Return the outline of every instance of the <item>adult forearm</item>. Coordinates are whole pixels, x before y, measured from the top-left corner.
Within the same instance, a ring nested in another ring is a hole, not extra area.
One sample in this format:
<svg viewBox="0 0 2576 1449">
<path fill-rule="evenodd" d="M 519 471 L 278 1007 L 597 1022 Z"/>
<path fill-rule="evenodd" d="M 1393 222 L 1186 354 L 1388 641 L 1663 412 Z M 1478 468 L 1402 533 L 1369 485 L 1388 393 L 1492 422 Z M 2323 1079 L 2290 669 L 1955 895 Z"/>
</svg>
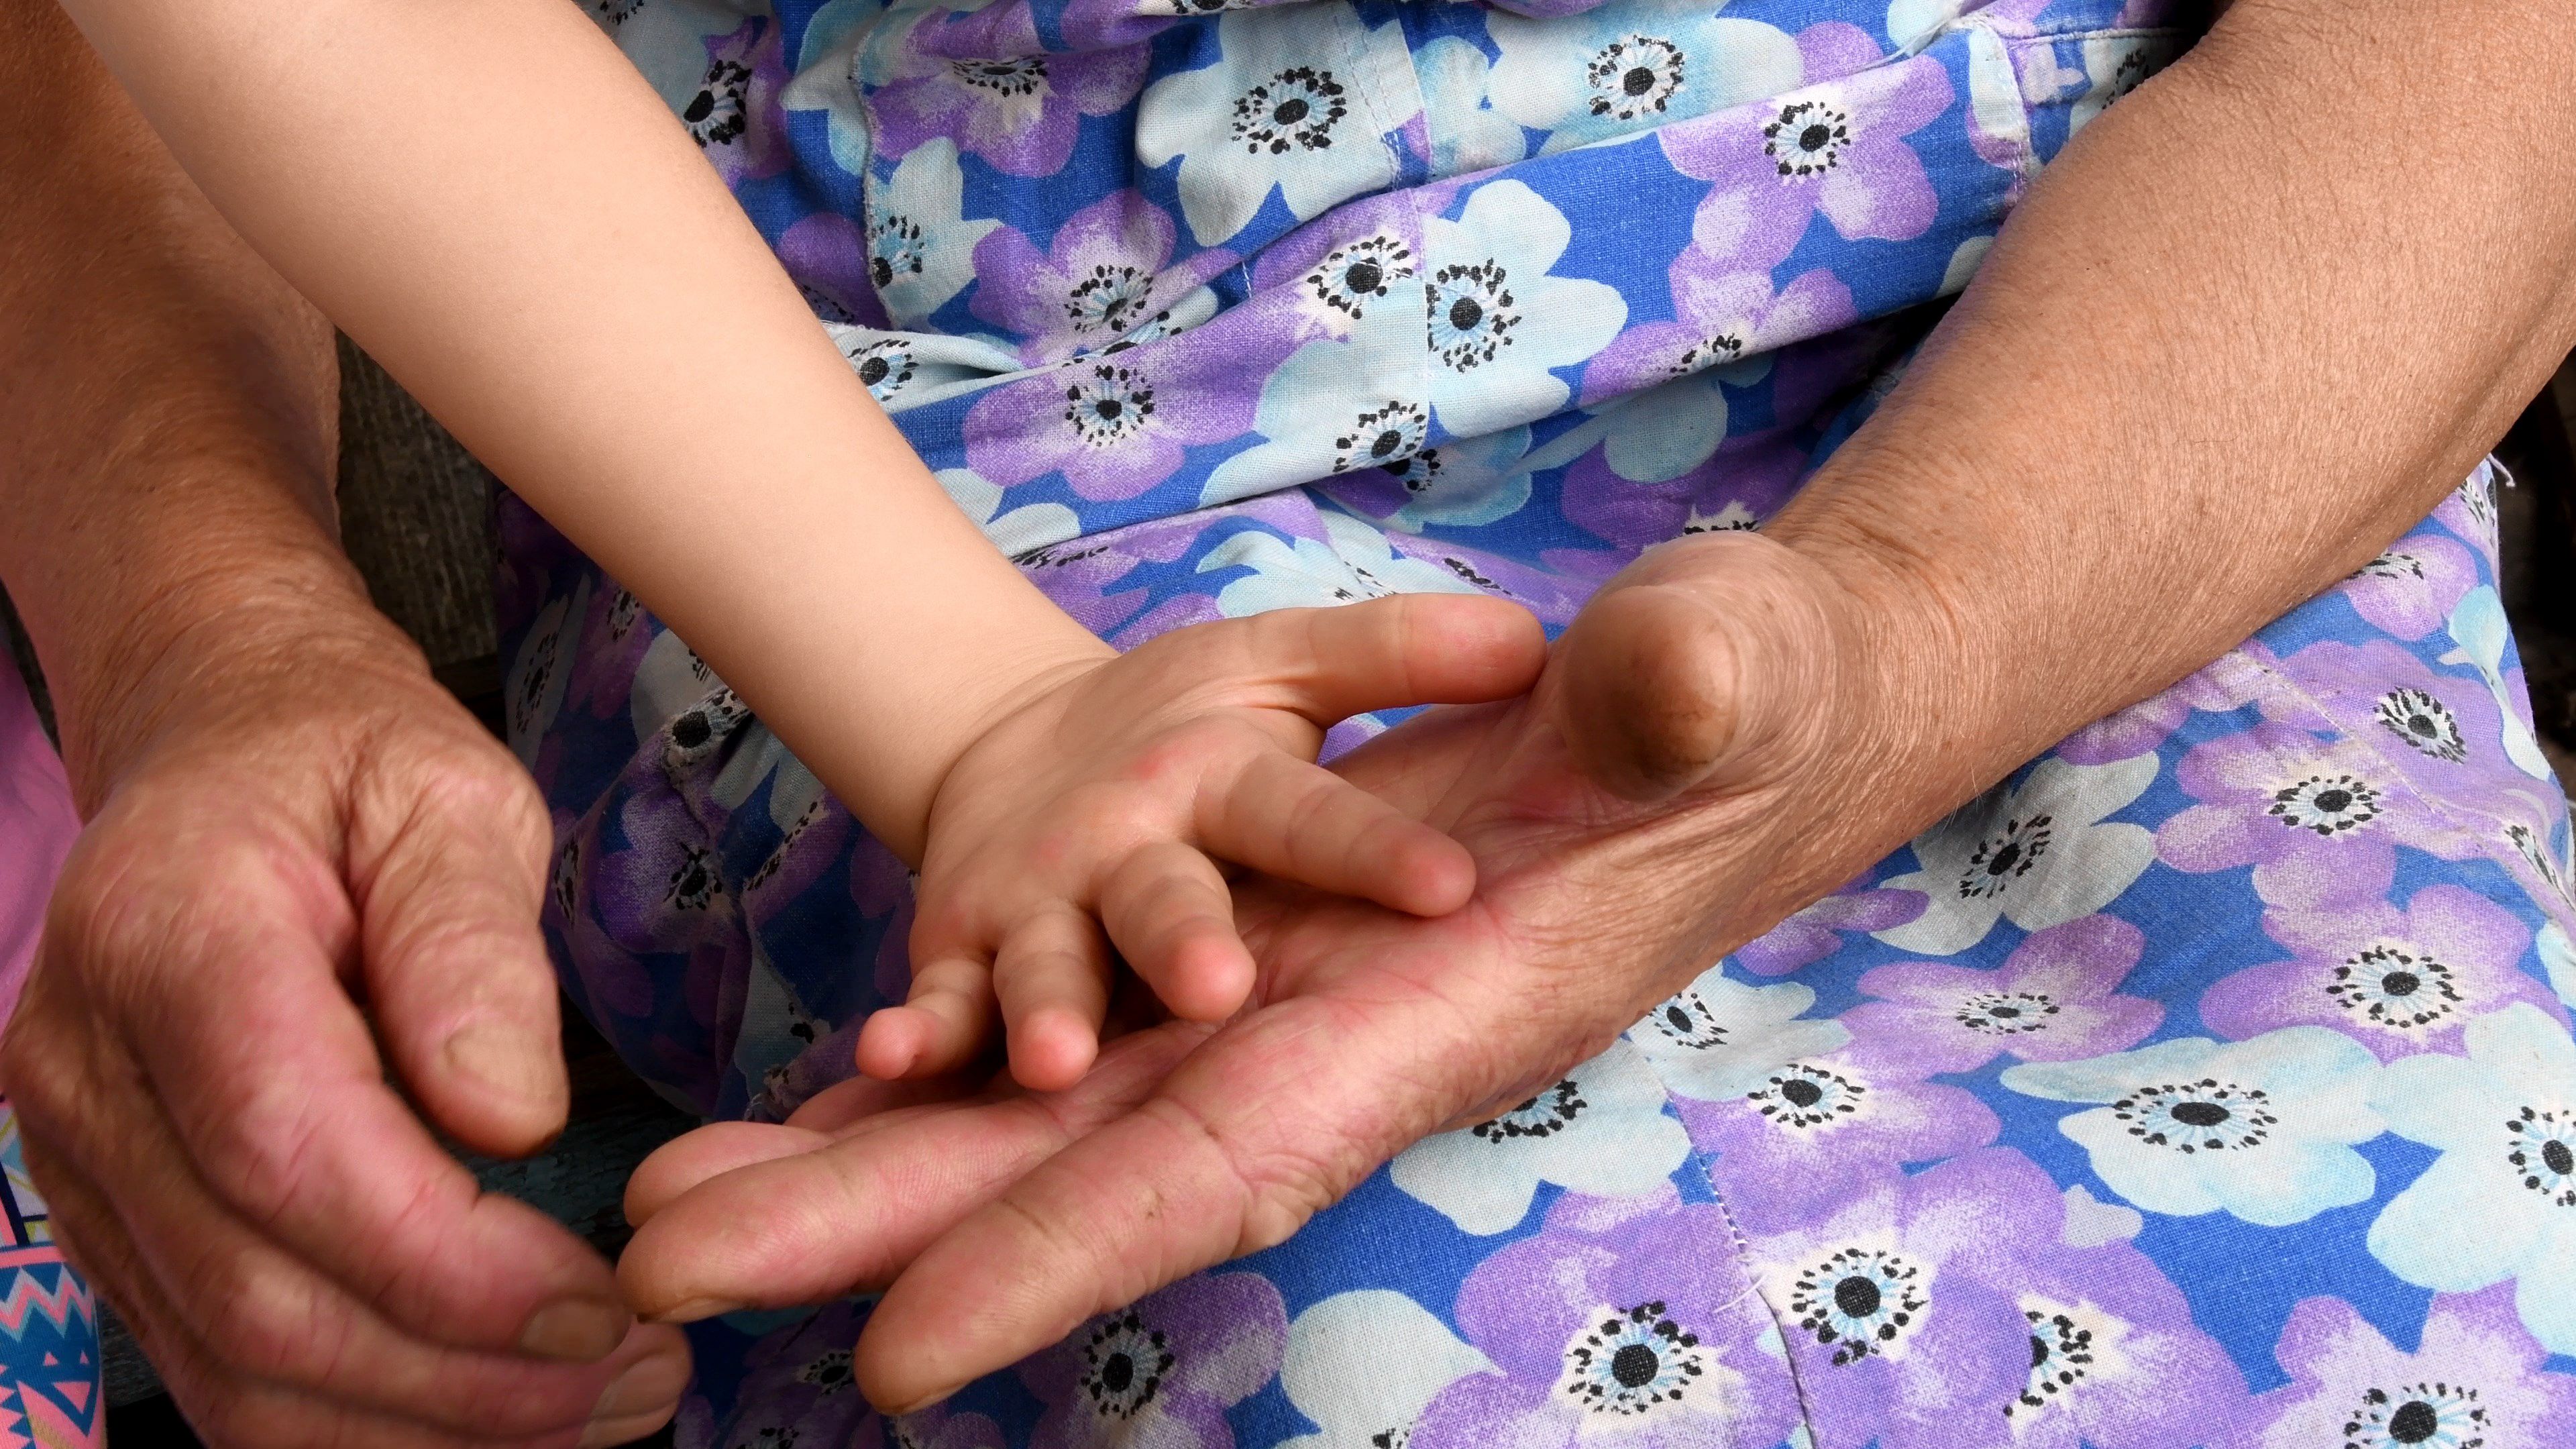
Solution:
<svg viewBox="0 0 2576 1449">
<path fill-rule="evenodd" d="M 0 241 L 0 455 L 0 573 L 33 638 L 54 694 L 67 758 L 85 811 L 96 808 L 117 758 L 152 729 L 146 688 L 168 688 L 291 624 L 362 636 L 398 661 L 407 645 L 366 607 L 363 586 L 336 549 L 332 494 L 336 377 L 330 328 L 233 235 L 185 178 L 70 27 L 49 4 L 0 6 L 0 91 L 12 99 L 0 139 L 0 174 L 11 178 L 12 218 Z"/>
<path fill-rule="evenodd" d="M 2086 129 L 2035 185 L 1975 282 L 1887 403 L 1770 530 L 1880 602 L 1871 653 L 1905 662 L 1907 736 L 1890 740 L 1929 811 L 1945 808 L 2077 727 L 2166 686 L 2367 560 L 2462 479 L 2576 339 L 2576 42 L 2555 5 L 2434 0 L 2242 0 L 2200 45 Z"/>
</svg>

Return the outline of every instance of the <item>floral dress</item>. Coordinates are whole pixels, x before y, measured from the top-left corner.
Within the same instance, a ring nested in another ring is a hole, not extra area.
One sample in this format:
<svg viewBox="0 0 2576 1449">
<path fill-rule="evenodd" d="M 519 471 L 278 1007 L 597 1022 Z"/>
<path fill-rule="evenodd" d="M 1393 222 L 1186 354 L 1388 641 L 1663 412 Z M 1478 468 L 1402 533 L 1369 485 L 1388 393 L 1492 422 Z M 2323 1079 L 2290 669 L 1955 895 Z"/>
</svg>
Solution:
<svg viewBox="0 0 2576 1449">
<path fill-rule="evenodd" d="M 2082 731 L 1874 869 L 1703 974 L 1600 1057 L 1497 1120 L 1416 1144 L 1285 1244 L 1172 1285 L 920 1415 L 875 1417 L 849 1375 L 864 1301 L 702 1323 L 679 1442 L 697 1449 L 1488 1449 L 1955 1449 L 2509 1448 L 2576 1443 L 2576 972 L 2565 803 L 2538 750 L 2496 590 L 2491 467 L 2375 562 L 2167 693 Z M 1655 541 L 1760 523 L 1861 419 L 2047 157 L 2192 37 L 2160 0 L 1133 0 L 591 1 L 732 186 L 863 379 L 969 514 L 1067 611 L 1122 646 L 1193 621 L 1405 591 L 1486 591 L 1563 625 L 1598 583 Z M 907 876 L 687 648 L 540 520 L 505 498 L 500 580 L 512 738 L 551 799 L 559 845 L 547 922 L 569 993 L 647 1078 L 708 1116 L 774 1119 L 848 1072 L 858 1023 L 906 988 Z"/>
</svg>

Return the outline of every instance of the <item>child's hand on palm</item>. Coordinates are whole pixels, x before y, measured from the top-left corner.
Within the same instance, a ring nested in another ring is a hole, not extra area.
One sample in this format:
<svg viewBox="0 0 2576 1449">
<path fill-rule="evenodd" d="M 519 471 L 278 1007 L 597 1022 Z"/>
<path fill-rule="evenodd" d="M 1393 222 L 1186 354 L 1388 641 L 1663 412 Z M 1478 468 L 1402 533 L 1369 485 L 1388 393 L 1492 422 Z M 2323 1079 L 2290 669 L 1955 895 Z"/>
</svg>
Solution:
<svg viewBox="0 0 2576 1449">
<path fill-rule="evenodd" d="M 1070 1087 L 1092 1064 L 1111 994 L 1113 962 L 1127 963 L 1175 1016 L 1214 1022 L 1235 1013 L 1254 984 L 1254 963 L 1236 934 L 1222 861 L 1422 916 L 1447 914 L 1473 892 L 1474 864 L 1463 847 L 1313 763 L 1328 725 L 1356 713 L 1406 705 L 1508 699 L 1532 685 L 1547 652 L 1540 626 L 1521 608 L 1475 595 L 1412 595 L 1338 608 L 1290 610 L 1185 628 L 1055 681 L 982 734 L 950 770 L 933 801 L 910 948 L 915 971 L 909 1002 L 871 1017 L 857 1046 L 860 1069 L 882 1079 L 955 1071 L 981 1053 L 998 1007 L 1014 1077 L 1034 1090 Z"/>
</svg>

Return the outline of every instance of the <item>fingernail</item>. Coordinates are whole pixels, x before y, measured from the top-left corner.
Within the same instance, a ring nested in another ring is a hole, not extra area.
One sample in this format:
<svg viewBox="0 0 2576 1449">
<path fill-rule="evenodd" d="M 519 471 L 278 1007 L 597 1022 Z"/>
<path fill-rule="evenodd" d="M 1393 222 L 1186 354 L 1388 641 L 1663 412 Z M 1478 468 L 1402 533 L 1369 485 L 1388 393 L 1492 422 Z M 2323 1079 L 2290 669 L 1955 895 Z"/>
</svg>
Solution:
<svg viewBox="0 0 2576 1449">
<path fill-rule="evenodd" d="M 525 1322 L 517 1344 L 524 1353 L 569 1362 L 597 1362 L 622 1344 L 633 1320 L 625 1306 L 610 1300 L 577 1297 L 556 1300 L 535 1310 Z"/>
<path fill-rule="evenodd" d="M 719 1316 L 737 1311 L 746 1305 L 710 1298 L 701 1297 L 686 1300 L 672 1307 L 643 1316 L 646 1322 L 667 1324 L 682 1324 Z"/>
<path fill-rule="evenodd" d="M 496 1022 L 473 1022 L 461 1028 L 447 1039 L 442 1052 L 450 1070 L 516 1102 L 532 1101 L 551 1087 L 549 1067 L 523 1034 Z"/>
<path fill-rule="evenodd" d="M 596 1404 L 581 1444 L 586 1447 L 623 1441 L 602 1436 L 608 1432 L 626 1432 L 630 1421 L 662 1411 L 675 1403 L 686 1388 L 690 1369 L 684 1355 L 665 1353 L 648 1357 L 631 1366 L 604 1391 Z"/>
</svg>

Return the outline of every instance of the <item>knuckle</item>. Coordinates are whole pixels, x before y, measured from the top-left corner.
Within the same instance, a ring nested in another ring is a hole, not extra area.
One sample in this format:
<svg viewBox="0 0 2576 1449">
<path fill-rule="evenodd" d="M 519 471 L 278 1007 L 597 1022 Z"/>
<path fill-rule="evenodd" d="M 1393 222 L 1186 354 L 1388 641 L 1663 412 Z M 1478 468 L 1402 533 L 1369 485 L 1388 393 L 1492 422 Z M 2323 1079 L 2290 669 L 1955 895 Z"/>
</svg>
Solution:
<svg viewBox="0 0 2576 1449">
<path fill-rule="evenodd" d="M 188 1294 L 202 1311 L 205 1343 L 232 1368 L 266 1380 L 310 1384 L 327 1379 L 331 1355 L 320 1351 L 337 1336 L 325 1320 L 332 1317 L 310 1289 L 291 1281 L 291 1275 L 260 1269 L 240 1255 L 225 1255 L 203 1269 Z"/>
</svg>

